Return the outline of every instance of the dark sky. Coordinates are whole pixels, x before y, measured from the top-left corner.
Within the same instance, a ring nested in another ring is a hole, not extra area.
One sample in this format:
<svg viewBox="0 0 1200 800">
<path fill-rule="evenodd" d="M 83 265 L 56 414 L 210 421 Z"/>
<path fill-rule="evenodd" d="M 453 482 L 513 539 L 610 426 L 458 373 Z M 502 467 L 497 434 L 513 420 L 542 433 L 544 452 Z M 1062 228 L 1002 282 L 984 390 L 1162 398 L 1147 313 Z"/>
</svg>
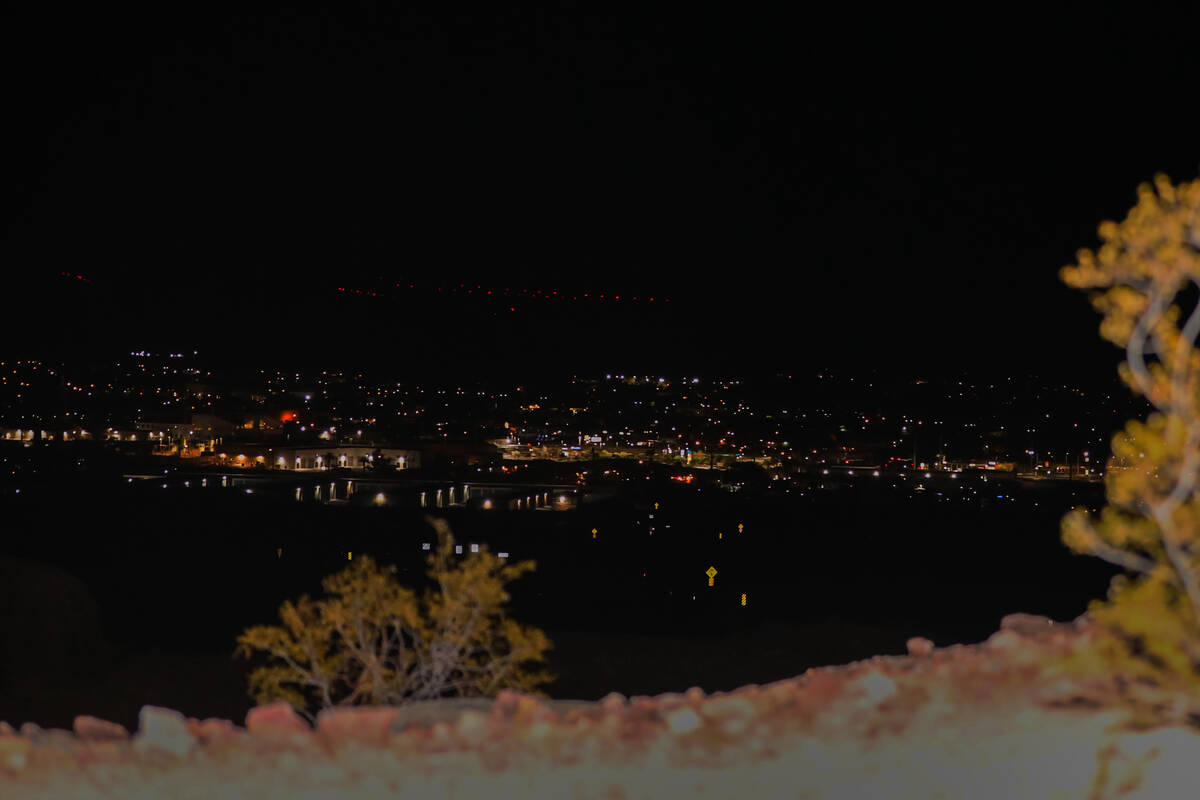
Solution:
<svg viewBox="0 0 1200 800">
<path fill-rule="evenodd" d="M 661 368 L 776 363 L 785 371 L 818 362 L 936 371 L 972 361 L 1111 370 L 1114 350 L 1097 338 L 1097 318 L 1083 295 L 1060 286 L 1055 272 L 1082 246 L 1093 246 L 1098 222 L 1125 215 L 1137 184 L 1161 170 L 1177 181 L 1195 179 L 1200 163 L 1195 77 L 1199 64 L 1178 20 L 1003 18 L 982 23 L 856 14 L 839 19 L 747 16 L 736 6 L 628 14 L 568 9 L 515 12 L 329 3 L 228 12 L 214 7 L 91 10 L 81 17 L 44 6 L 14 14 L 0 29 L 5 62 L 7 162 L 0 249 L 11 289 L 32 298 L 5 322 L 22 347 L 46 338 L 58 347 L 230 341 L 257 359 L 318 343 L 326 353 L 402 350 L 461 347 L 489 361 L 571 339 L 581 363 L 625 363 L 636 356 Z M 332 295 L 338 286 L 393 283 L 466 284 L 673 298 L 671 312 L 632 305 L 555 311 L 427 304 L 416 296 L 358 306 Z"/>
</svg>

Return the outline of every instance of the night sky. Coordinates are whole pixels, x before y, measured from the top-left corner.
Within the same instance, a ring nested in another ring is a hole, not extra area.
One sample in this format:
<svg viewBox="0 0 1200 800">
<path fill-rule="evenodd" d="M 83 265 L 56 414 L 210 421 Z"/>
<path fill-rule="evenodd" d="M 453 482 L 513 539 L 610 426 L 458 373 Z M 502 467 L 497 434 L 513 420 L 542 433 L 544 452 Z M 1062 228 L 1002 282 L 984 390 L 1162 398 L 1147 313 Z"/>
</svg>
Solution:
<svg viewBox="0 0 1200 800">
<path fill-rule="evenodd" d="M 553 359 L 575 368 L 734 369 L 752 364 L 787 371 L 824 363 L 933 372 L 971 365 L 1091 371 L 1108 380 L 1117 352 L 1096 334 L 1099 320 L 1082 294 L 1060 286 L 1056 272 L 1108 217 L 1120 219 L 1135 200 L 1135 187 L 1161 170 L 1177 181 L 1195 179 L 1200 163 L 1195 55 L 1179 20 L 1004 18 L 967 22 L 858 14 L 837 19 L 751 16 L 732 6 L 619 16 L 614 11 L 424 11 L 345 3 L 248 11 L 96 8 L 78 16 L 40 5 L 0 24 L 7 148 L 0 237 L 10 347 L 73 353 L 85 349 L 198 345 L 254 360 L 301 354 L 379 359 L 432 350 L 461 352 L 459 367 Z M 589 295 L 589 301 L 510 302 L 479 295 L 488 288 Z M 338 289 L 416 286 L 369 301 Z M 430 297 L 459 285 L 484 287 L 471 297 Z"/>
</svg>

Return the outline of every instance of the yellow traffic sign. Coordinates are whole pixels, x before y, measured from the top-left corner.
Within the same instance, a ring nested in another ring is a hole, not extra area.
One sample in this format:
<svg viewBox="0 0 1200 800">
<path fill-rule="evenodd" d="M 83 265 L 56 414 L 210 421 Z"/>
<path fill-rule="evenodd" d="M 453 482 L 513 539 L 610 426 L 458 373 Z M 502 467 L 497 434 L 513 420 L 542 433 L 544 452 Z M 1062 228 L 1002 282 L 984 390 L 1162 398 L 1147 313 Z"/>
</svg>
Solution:
<svg viewBox="0 0 1200 800">
<path fill-rule="evenodd" d="M 706 575 L 711 579 L 715 577 L 718 572 L 715 567 L 711 566 L 706 570 Z"/>
</svg>

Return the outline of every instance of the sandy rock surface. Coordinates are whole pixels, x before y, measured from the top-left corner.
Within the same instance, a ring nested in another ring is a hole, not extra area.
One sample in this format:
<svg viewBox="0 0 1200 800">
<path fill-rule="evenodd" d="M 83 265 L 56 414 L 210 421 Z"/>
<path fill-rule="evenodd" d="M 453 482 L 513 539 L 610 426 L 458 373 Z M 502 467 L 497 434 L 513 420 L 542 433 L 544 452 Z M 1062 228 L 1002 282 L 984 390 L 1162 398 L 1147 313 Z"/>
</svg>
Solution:
<svg viewBox="0 0 1200 800">
<path fill-rule="evenodd" d="M 1128 715 L 1115 704 L 1111 679 L 1068 676 L 1059 669 L 1063 656 L 1088 646 L 1094 634 L 1085 623 L 1060 624 L 1015 614 L 985 644 L 936 648 L 926 640 L 910 640 L 909 654 L 811 670 L 796 678 L 709 695 L 698 689 L 650 697 L 609 696 L 598 702 L 545 701 L 510 691 L 493 700 L 438 701 L 401 707 L 325 710 L 312 726 L 283 703 L 254 709 L 240 728 L 225 720 L 195 720 L 168 709 L 143 707 L 136 735 L 105 721 L 80 716 L 72 732 L 0 725 L 0 798 L 284 798 L 415 797 L 424 798 L 785 798 L 1176 798 L 1200 796 L 1194 765 L 1200 757 L 1200 728 L 1180 722 L 1136 732 L 1122 726 Z"/>
</svg>

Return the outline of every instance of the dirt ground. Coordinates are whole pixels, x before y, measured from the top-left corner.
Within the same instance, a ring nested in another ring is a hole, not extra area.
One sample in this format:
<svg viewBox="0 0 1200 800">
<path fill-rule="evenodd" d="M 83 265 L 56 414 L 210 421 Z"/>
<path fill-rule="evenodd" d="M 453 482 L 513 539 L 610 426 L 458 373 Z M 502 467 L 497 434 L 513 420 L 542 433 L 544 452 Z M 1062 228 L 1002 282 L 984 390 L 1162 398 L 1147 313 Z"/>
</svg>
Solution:
<svg viewBox="0 0 1200 800">
<path fill-rule="evenodd" d="M 598 701 L 545 701 L 508 691 L 495 700 L 440 701 L 397 708 L 365 708 L 323 713 L 312 727 L 284 704 L 253 709 L 242 728 L 224 720 L 202 720 L 150 705 L 141 710 L 135 734 L 92 717 L 77 717 L 70 730 L 0 728 L 0 798 L 144 797 L 418 797 L 655 798 L 672 797 L 801 798 L 1177 798 L 1198 796 L 1193 768 L 1200 751 L 1200 729 L 1187 720 L 1197 698 L 1164 697 L 1164 714 L 1157 725 L 1131 728 L 1110 674 L 1068 671 L 1062 666 L 1094 644 L 1095 631 L 1084 622 L 1061 625 L 1017 614 L 984 644 L 938 648 L 922 638 L 907 642 L 908 654 L 807 670 L 795 677 L 713 693 L 696 686 L 686 691 L 628 697 L 614 693 Z"/>
</svg>

